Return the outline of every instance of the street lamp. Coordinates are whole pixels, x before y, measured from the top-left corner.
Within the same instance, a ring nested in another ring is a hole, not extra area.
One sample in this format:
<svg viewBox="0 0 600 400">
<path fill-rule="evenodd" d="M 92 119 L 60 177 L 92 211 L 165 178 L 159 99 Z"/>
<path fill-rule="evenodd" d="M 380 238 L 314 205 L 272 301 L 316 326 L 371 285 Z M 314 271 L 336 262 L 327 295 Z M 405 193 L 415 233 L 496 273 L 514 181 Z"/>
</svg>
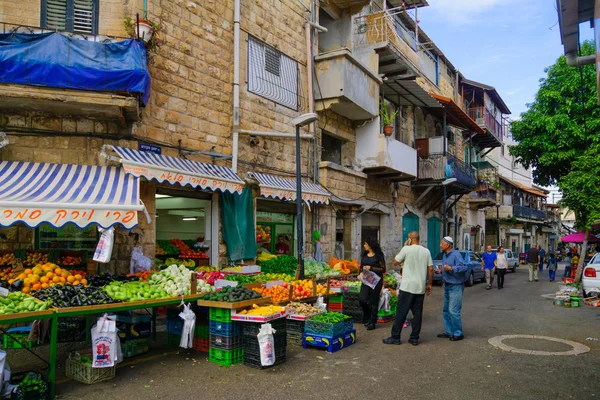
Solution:
<svg viewBox="0 0 600 400">
<path fill-rule="evenodd" d="M 500 203 L 496 203 L 495 208 L 496 206 L 497 214 L 497 248 L 501 247 L 500 246 L 501 241 L 500 240 L 500 224 L 499 213 L 499 209 L 501 205 Z"/>
<path fill-rule="evenodd" d="M 297 215 L 297 225 L 298 261 L 300 270 L 299 277 L 300 279 L 304 279 L 304 248 L 303 229 L 302 206 L 301 167 L 301 158 L 300 131 L 301 127 L 305 126 L 317 120 L 319 116 L 315 113 L 307 113 L 300 116 L 291 121 L 296 130 L 296 181 L 297 187 L 296 191 Z"/>
<path fill-rule="evenodd" d="M 455 178 L 450 178 L 448 179 L 447 179 L 442 182 L 444 195 L 443 200 L 443 237 L 447 237 L 447 192 L 446 187 L 450 184 L 455 182 L 458 180 Z"/>
</svg>

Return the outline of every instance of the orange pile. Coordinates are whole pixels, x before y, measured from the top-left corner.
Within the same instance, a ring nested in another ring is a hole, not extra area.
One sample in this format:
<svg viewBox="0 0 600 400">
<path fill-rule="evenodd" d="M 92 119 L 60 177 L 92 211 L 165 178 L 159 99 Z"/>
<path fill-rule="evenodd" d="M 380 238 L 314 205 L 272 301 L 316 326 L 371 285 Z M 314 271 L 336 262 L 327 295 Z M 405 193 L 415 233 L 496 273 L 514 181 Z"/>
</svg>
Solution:
<svg viewBox="0 0 600 400">
<path fill-rule="evenodd" d="M 79 274 L 73 275 L 69 270 L 61 268 L 55 264 L 51 263 L 47 263 L 43 264 L 39 264 L 32 268 L 25 269 L 22 273 L 16 274 L 8 281 L 11 284 L 17 280 L 22 279 L 23 281 L 22 292 L 25 293 L 50 287 L 50 286 L 67 284 L 74 285 L 82 284 L 87 287 L 87 280 Z"/>
<path fill-rule="evenodd" d="M 293 286 L 292 296 L 292 300 L 297 300 L 313 296 L 313 284 L 312 280 L 297 280 L 299 281 L 294 281 L 290 284 L 285 282 L 281 285 L 275 286 L 268 288 L 262 287 L 253 289 L 264 297 L 269 297 L 275 304 L 289 300 L 289 291 L 291 286 Z M 326 294 L 326 287 L 320 284 L 317 284 L 316 291 L 316 296 Z M 331 290 L 329 294 L 333 293 Z"/>
</svg>

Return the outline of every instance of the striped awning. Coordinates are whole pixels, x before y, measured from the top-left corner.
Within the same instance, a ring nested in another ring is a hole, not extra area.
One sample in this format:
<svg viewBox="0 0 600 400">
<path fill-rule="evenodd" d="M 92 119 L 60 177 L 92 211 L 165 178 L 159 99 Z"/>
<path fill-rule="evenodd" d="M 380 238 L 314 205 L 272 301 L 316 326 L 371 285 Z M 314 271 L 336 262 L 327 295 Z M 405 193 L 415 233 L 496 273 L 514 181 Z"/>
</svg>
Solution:
<svg viewBox="0 0 600 400">
<path fill-rule="evenodd" d="M 121 168 L 97 166 L 0 161 L 0 226 L 9 226 L 20 221 L 30 227 L 35 227 L 42 223 L 48 223 L 57 228 L 70 223 L 82 228 L 94 223 L 106 229 L 114 225 L 120 225 L 129 230 L 138 225 L 137 212 L 145 209 L 139 198 L 139 179 L 128 174 Z"/>
<path fill-rule="evenodd" d="M 103 154 L 110 159 L 120 162 L 127 173 L 162 183 L 166 182 L 172 185 L 178 185 L 224 192 L 241 193 L 245 183 L 229 168 L 175 157 L 164 156 L 154 153 L 107 145 L 103 149 Z"/>
<path fill-rule="evenodd" d="M 277 176 L 253 172 L 249 175 L 259 182 L 260 188 L 261 196 L 268 198 L 277 198 L 282 200 L 295 201 L 297 196 L 296 191 L 296 180 Z M 330 195 L 323 187 L 317 184 L 308 182 L 302 182 L 302 199 L 307 202 L 321 203 L 328 204 Z"/>
</svg>

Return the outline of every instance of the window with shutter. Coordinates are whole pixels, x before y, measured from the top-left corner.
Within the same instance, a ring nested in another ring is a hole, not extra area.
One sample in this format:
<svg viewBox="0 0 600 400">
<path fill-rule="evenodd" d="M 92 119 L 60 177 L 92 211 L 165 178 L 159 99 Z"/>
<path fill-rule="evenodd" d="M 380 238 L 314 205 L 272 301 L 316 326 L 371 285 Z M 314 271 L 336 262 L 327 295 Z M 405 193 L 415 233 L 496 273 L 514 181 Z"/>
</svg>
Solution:
<svg viewBox="0 0 600 400">
<path fill-rule="evenodd" d="M 53 30 L 66 31 L 95 34 L 97 33 L 99 0 L 42 0 L 42 14 L 41 23 L 42 27 Z"/>
</svg>

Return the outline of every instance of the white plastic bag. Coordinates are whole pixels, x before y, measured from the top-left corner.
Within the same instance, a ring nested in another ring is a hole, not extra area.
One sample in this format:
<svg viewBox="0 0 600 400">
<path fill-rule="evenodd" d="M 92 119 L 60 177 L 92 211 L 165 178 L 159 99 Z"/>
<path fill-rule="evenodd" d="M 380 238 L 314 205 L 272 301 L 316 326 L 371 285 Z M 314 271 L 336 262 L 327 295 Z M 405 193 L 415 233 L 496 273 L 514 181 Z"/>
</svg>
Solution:
<svg viewBox="0 0 600 400">
<path fill-rule="evenodd" d="M 193 346 L 194 335 L 196 316 L 194 312 L 190 308 L 190 304 L 185 304 L 184 309 L 179 315 L 184 321 L 183 329 L 180 341 L 180 348 L 192 348 Z"/>
<path fill-rule="evenodd" d="M 0 350 L 0 392 L 4 395 L 5 393 L 10 394 L 15 387 L 9 384 L 11 377 L 11 372 L 10 368 L 6 359 L 7 354 L 4 350 Z"/>
<path fill-rule="evenodd" d="M 98 230 L 102 233 L 93 257 L 93 260 L 98 262 L 105 263 L 110 262 L 113 247 L 114 239 L 114 228 L 110 227 L 109 229 L 103 229 L 99 227 Z"/>
<path fill-rule="evenodd" d="M 150 270 L 152 266 L 152 260 L 144 255 L 143 254 L 141 246 L 138 246 L 133 248 L 131 255 L 130 268 L 130 273 L 133 274 L 137 272 L 141 272 Z"/>
<path fill-rule="evenodd" d="M 390 294 L 389 289 L 385 288 L 382 292 L 380 296 L 379 305 L 379 310 L 384 310 L 385 312 L 389 312 L 390 310 L 389 300 Z"/>
<path fill-rule="evenodd" d="M 274 334 L 276 330 L 272 328 L 270 323 L 261 324 L 261 328 L 257 336 L 259 344 L 261 360 L 261 366 L 270 366 L 274 365 L 275 361 L 275 353 Z"/>
<path fill-rule="evenodd" d="M 116 317 L 105 314 L 102 317 L 98 318 L 97 323 L 91 328 L 93 353 L 92 368 L 102 368 L 113 367 L 114 365 L 122 360 L 121 348 L 116 326 Z"/>
<path fill-rule="evenodd" d="M 325 303 L 322 295 L 319 295 L 319 296 L 316 303 L 315 302 L 315 307 L 319 308 L 320 309 L 325 312 L 327 311 L 327 304 Z"/>
<path fill-rule="evenodd" d="M 359 274 L 358 279 L 364 284 L 368 286 L 373 289 L 375 289 L 375 288 L 381 279 L 381 277 L 373 272 L 372 272 L 368 270 L 363 270 L 361 274 Z"/>
</svg>

